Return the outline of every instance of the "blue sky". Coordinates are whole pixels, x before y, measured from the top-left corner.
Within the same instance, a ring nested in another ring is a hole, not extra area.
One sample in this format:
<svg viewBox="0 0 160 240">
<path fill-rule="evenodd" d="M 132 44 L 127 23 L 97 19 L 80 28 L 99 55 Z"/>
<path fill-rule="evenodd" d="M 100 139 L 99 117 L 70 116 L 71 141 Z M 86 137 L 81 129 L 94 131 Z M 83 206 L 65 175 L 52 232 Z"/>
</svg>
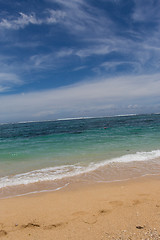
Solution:
<svg viewBox="0 0 160 240">
<path fill-rule="evenodd" d="M 0 122 L 38 120 L 88 116 L 106 116 L 120 114 L 160 112 L 160 0 L 154 0 L 40 0 L 21 0 L 17 1 L 5 0 L 0 0 Z"/>
</svg>

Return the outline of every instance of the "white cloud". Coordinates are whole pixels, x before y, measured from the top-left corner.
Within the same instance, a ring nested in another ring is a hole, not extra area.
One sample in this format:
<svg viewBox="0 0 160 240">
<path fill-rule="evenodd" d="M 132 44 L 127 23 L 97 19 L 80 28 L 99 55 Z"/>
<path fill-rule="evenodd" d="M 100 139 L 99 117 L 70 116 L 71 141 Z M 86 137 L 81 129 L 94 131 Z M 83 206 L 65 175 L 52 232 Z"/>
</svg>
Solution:
<svg viewBox="0 0 160 240">
<path fill-rule="evenodd" d="M 48 24 L 54 24 L 58 22 L 62 21 L 65 15 L 66 14 L 62 11 L 58 10 L 56 11 L 52 9 L 50 9 L 46 11 L 47 17 L 44 17 L 38 18 L 34 12 L 28 15 L 24 13 L 20 12 L 18 17 L 11 16 L 7 18 L 3 18 L 0 22 L 0 27 L 6 29 L 12 29 L 17 30 L 21 28 L 25 28 L 27 25 L 31 24 L 35 25 Z"/>
<path fill-rule="evenodd" d="M 146 110 L 146 98 L 152 108 L 154 105 L 154 100 L 160 97 L 160 74 L 158 75 L 144 76 L 128 76 L 109 79 L 96 79 L 90 82 L 85 82 L 73 85 L 63 88 L 31 93 L 2 96 L 0 98 L 0 107 L 1 117 L 0 121 L 24 120 L 47 119 L 52 119 L 61 117 L 78 116 L 90 115 L 99 112 L 106 114 L 114 110 L 115 114 L 119 112 L 118 107 L 122 113 L 122 109 L 128 111 L 138 111 L 138 106 L 144 107 Z"/>
<path fill-rule="evenodd" d="M 17 85 L 19 85 L 23 83 L 16 74 L 12 73 L 0 73 L 0 92 L 5 92 L 9 90 L 13 87 Z"/>
<path fill-rule="evenodd" d="M 12 29 L 16 29 L 23 28 L 28 25 L 31 24 L 38 24 L 38 25 L 42 23 L 42 20 L 36 18 L 35 14 L 33 13 L 29 15 L 25 14 L 20 12 L 19 15 L 21 15 L 17 18 L 13 19 L 2 19 L 1 23 L 0 21 L 0 26 L 1 28 Z"/>
<path fill-rule="evenodd" d="M 66 15 L 67 14 L 63 11 L 59 10 L 48 9 L 49 17 L 47 17 L 44 21 L 44 23 L 53 24 L 58 22 L 63 21 L 63 20 Z"/>
<path fill-rule="evenodd" d="M 87 68 L 87 66 L 83 65 L 78 67 L 77 67 L 72 70 L 74 71 L 79 71 Z"/>
<path fill-rule="evenodd" d="M 0 73 L 0 82 L 1 84 L 6 83 L 10 83 L 10 82 L 14 84 L 18 84 L 21 83 L 21 82 L 17 75 L 16 74 L 6 73 Z"/>
<path fill-rule="evenodd" d="M 110 29 L 112 28 L 112 31 L 114 25 L 112 21 L 105 15 L 103 11 L 98 8 L 94 7 L 93 5 L 86 1 L 82 0 L 72 0 L 68 1 L 64 0 L 47 0 L 54 3 L 56 2 L 60 7 L 63 14 L 63 18 L 58 22 L 60 23 L 71 33 L 75 36 L 86 40 L 90 38 L 91 39 L 94 35 L 94 40 L 96 37 L 105 36 L 109 36 L 109 33 L 111 33 Z"/>
<path fill-rule="evenodd" d="M 110 47 L 112 46 L 107 45 L 103 45 L 95 46 L 97 45 L 90 47 L 89 47 L 85 49 L 81 49 L 75 52 L 75 56 L 76 55 L 83 58 L 86 57 L 93 55 L 105 55 L 112 51 L 114 51 L 114 48 Z"/>
<path fill-rule="evenodd" d="M 54 115 L 54 111 L 52 110 L 46 110 L 48 111 L 43 110 L 45 111 L 41 111 L 37 113 L 33 114 L 33 117 L 37 117 L 40 118 L 38 117 L 42 118 L 40 117 L 53 116 Z"/>
<path fill-rule="evenodd" d="M 160 14 L 159 16 L 160 8 L 160 4 L 155 4 L 155 1 L 145 0 L 145 4 L 143 0 L 134 0 L 135 4 L 135 6 L 134 11 L 132 16 L 133 18 L 133 20 L 141 22 L 155 21 L 160 20 Z"/>
<path fill-rule="evenodd" d="M 66 57 L 74 54 L 74 50 L 69 48 L 67 49 L 63 49 L 57 52 L 56 55 L 58 57 Z"/>
<path fill-rule="evenodd" d="M 8 87 L 4 87 L 0 85 L 0 93 L 9 91 L 11 89 Z"/>
<path fill-rule="evenodd" d="M 60 66 L 67 63 L 68 59 L 72 59 L 70 58 L 76 56 L 79 58 L 84 58 L 84 59 L 93 55 L 105 55 L 115 50 L 116 48 L 113 44 L 110 47 L 108 44 L 104 45 L 105 44 L 99 44 L 98 46 L 96 45 L 92 45 L 92 47 L 88 47 L 79 49 L 73 48 L 63 48 L 57 51 L 54 51 L 47 54 L 39 54 L 31 56 L 28 63 L 28 66 L 30 66 L 30 68 L 39 68 L 44 69 L 51 68 L 55 68 L 60 65 Z M 79 65 L 78 67 L 75 69 L 79 69 Z"/>
<path fill-rule="evenodd" d="M 132 64 L 136 64 L 136 62 L 132 61 L 112 61 L 108 62 L 105 62 L 101 64 L 101 67 L 103 67 L 107 69 L 116 68 L 118 66 Z"/>
</svg>

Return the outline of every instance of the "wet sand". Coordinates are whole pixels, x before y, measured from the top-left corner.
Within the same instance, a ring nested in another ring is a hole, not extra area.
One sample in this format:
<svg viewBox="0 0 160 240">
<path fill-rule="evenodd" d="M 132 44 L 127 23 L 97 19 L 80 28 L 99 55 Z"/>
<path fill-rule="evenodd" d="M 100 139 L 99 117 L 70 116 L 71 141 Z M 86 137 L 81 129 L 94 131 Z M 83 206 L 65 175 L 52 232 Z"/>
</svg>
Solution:
<svg viewBox="0 0 160 240">
<path fill-rule="evenodd" d="M 110 183 L 103 183 L 86 185 L 73 184 L 59 191 L 55 192 L 37 194 L 0 200 L 0 239 L 25 240 L 31 239 L 46 240 L 94 240 L 117 239 L 136 239 L 160 239 L 160 176 L 149 176 L 132 180 Z"/>
</svg>

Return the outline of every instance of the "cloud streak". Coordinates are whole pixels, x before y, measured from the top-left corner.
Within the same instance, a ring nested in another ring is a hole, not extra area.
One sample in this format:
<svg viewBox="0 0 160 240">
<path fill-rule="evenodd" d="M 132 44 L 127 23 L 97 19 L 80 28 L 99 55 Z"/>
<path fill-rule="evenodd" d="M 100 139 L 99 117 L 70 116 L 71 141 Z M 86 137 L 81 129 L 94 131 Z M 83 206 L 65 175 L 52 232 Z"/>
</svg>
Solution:
<svg viewBox="0 0 160 240">
<path fill-rule="evenodd" d="M 18 29 L 23 28 L 28 25 L 31 24 L 42 24 L 42 21 L 36 18 L 35 14 L 34 13 L 29 15 L 25 14 L 20 12 L 19 15 L 21 15 L 17 18 L 13 19 L 4 19 L 4 17 L 0 23 L 0 27 L 2 28 L 18 30 Z"/>
<path fill-rule="evenodd" d="M 34 12 L 30 14 L 27 15 L 27 14 L 20 12 L 18 17 L 14 17 L 14 16 L 8 18 L 3 18 L 0 22 L 0 28 L 16 30 L 25 28 L 27 26 L 30 24 L 36 25 L 47 24 L 54 24 L 60 21 L 63 17 L 64 19 L 65 13 L 59 10 L 56 11 L 52 9 L 48 9 L 50 10 L 46 11 L 48 16 L 43 18 L 38 18 Z"/>
<path fill-rule="evenodd" d="M 0 73 L 0 92 L 5 92 L 10 90 L 14 87 L 18 85 L 24 84 L 23 83 L 16 74 L 10 73 Z"/>
<path fill-rule="evenodd" d="M 13 121 L 20 120 L 57 119 L 55 118 L 70 116 L 76 116 L 93 115 L 98 112 L 104 115 L 112 113 L 117 114 L 119 113 L 119 108 L 123 109 L 124 113 L 131 111 L 138 111 L 143 112 L 142 107 L 144 107 L 144 100 L 149 102 L 155 105 L 155 99 L 159 99 L 160 93 L 160 75 L 159 75 L 144 76 L 146 75 L 136 77 L 132 76 L 120 77 L 108 79 L 96 79 L 91 82 L 85 82 L 78 84 L 71 85 L 67 87 L 44 91 L 4 96 L 0 97 L 1 104 L 0 107 L 1 117 L 0 121 L 3 122 L 8 120 L 6 119 L 12 119 Z"/>
</svg>

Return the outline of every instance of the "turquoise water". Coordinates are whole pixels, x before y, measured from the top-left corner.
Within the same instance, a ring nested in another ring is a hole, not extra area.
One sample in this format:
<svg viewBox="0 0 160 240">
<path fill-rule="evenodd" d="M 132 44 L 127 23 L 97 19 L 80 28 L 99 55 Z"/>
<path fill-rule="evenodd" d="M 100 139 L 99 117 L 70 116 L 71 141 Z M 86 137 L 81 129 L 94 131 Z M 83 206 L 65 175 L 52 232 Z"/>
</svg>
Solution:
<svg viewBox="0 0 160 240">
<path fill-rule="evenodd" d="M 33 183 L 41 181 L 54 181 L 65 177 L 77 175 L 89 171 L 97 169 L 101 165 L 105 165 L 112 162 L 125 162 L 153 160 L 160 156 L 160 114 L 152 114 L 150 115 L 145 115 L 123 116 L 98 118 L 65 120 L 40 122 L 1 124 L 0 127 L 0 188 L 25 184 Z"/>
</svg>

